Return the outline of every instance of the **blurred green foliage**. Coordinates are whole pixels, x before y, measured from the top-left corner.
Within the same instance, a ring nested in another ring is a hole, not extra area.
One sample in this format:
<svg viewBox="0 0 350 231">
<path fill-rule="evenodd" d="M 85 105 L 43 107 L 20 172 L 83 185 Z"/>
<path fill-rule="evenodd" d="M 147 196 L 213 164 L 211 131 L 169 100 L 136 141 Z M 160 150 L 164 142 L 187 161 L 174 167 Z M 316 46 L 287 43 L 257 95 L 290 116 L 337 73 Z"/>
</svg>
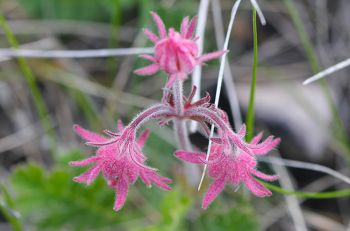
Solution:
<svg viewBox="0 0 350 231">
<path fill-rule="evenodd" d="M 69 167 L 67 163 L 72 160 L 83 159 L 83 154 L 79 151 L 73 151 L 68 153 L 59 155 L 53 168 L 49 170 L 35 163 L 31 163 L 20 166 L 15 169 L 10 177 L 11 188 L 14 192 L 13 205 L 21 214 L 25 227 L 34 230 L 60 230 L 64 229 L 73 230 L 136 230 L 140 231 L 183 230 L 249 230 L 256 230 L 256 219 L 248 203 L 238 203 L 238 207 L 227 209 L 227 205 L 223 205 L 222 200 L 217 200 L 209 210 L 203 210 L 198 207 L 199 200 L 181 187 L 181 182 L 174 183 L 173 190 L 168 192 L 155 188 L 148 188 L 138 182 L 133 186 L 131 186 L 126 205 L 121 211 L 116 213 L 112 209 L 114 201 L 114 191 L 107 186 L 103 178 L 99 177 L 92 185 L 86 186 L 72 181 L 73 177 L 82 173 L 85 169 Z M 197 217 L 193 217 L 191 213 L 198 213 Z"/>
</svg>

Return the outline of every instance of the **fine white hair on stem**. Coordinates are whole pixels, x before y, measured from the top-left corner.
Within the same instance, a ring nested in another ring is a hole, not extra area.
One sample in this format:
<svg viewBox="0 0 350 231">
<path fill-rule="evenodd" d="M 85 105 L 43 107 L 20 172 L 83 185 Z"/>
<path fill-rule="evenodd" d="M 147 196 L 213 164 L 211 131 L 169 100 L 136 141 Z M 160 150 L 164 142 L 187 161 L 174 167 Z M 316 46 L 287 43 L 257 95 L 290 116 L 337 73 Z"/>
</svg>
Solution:
<svg viewBox="0 0 350 231">
<path fill-rule="evenodd" d="M 330 75 L 342 69 L 348 67 L 346 66 L 350 66 L 350 58 L 347 59 L 332 66 L 322 71 L 311 77 L 307 79 L 303 82 L 303 85 L 306 85 L 318 80 L 325 77 Z"/>
<path fill-rule="evenodd" d="M 215 101 L 214 103 L 217 108 L 220 96 L 223 78 L 226 60 L 227 53 L 224 53 L 222 57 L 221 56 L 220 66 L 217 83 L 216 93 L 215 97 Z M 226 35 L 223 50 L 227 50 L 229 41 L 233 26 L 233 24 L 237 11 L 239 5 L 241 1 L 242 0 L 237 0 L 233 6 L 227 32 Z M 205 174 L 207 168 L 207 164 L 205 164 L 201 178 L 198 188 L 198 190 L 200 190 Z M 209 139 L 208 149 L 206 159 L 206 163 L 209 159 L 212 141 Z M 214 131 L 214 126 L 212 125 L 210 135 L 210 139 L 213 135 Z"/>
<path fill-rule="evenodd" d="M 262 12 L 262 11 L 259 6 L 256 0 L 250 0 L 250 1 L 252 5 L 256 10 L 262 25 L 266 25 L 266 20 Z"/>
<path fill-rule="evenodd" d="M 242 125 L 242 118 L 238 100 L 238 98 L 235 84 L 233 80 L 233 74 L 230 67 L 228 59 L 226 59 L 225 67 L 224 72 L 224 84 L 229 101 L 231 113 L 234 119 L 234 127 L 237 131 Z M 212 0 L 211 2 L 215 32 L 217 42 L 217 46 L 219 47 L 223 46 L 224 42 L 224 36 L 223 20 L 221 10 L 221 5 L 219 0 Z"/>
<path fill-rule="evenodd" d="M 209 0 L 201 0 L 199 5 L 198 16 L 198 22 L 196 32 L 198 50 L 198 55 L 201 55 L 203 51 L 204 39 L 205 27 L 209 9 Z M 194 102 L 200 98 L 201 84 L 201 77 L 202 69 L 201 65 L 196 65 L 192 75 L 192 85 L 196 86 L 197 90 L 193 98 Z M 192 133 L 196 132 L 198 125 L 198 123 L 194 121 L 193 120 L 190 124 L 190 132 Z"/>
<path fill-rule="evenodd" d="M 277 165 L 283 165 L 285 166 L 297 168 L 311 170 L 325 173 L 334 177 L 348 184 L 350 184 L 350 178 L 340 173 L 339 172 L 325 166 L 320 165 L 306 162 L 291 160 L 273 157 L 267 157 L 259 159 L 260 161 L 265 162 L 271 163 Z"/>
<path fill-rule="evenodd" d="M 124 56 L 133 55 L 146 54 L 153 53 L 153 48 L 118 48 L 114 49 L 98 49 L 76 50 L 43 50 L 21 49 L 0 49 L 0 57 L 15 57 L 36 58 L 88 58 L 103 57 Z"/>
</svg>

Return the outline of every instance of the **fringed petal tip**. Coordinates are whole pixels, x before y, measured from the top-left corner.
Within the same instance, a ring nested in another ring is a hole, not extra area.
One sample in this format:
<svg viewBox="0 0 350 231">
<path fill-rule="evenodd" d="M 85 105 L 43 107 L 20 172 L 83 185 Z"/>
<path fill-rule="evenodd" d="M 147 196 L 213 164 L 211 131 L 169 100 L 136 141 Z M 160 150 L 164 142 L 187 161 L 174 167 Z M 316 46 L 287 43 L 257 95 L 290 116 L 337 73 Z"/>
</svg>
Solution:
<svg viewBox="0 0 350 231">
<path fill-rule="evenodd" d="M 187 162 L 195 164 L 203 164 L 203 158 L 205 161 L 206 154 L 204 153 L 198 153 L 182 151 L 176 151 L 174 155 L 179 159 L 180 159 Z"/>
<path fill-rule="evenodd" d="M 142 76 L 152 75 L 158 72 L 159 70 L 160 69 L 158 64 L 151 64 L 151 65 L 141 68 L 138 69 L 133 72 L 136 74 Z"/>
<path fill-rule="evenodd" d="M 197 58 L 197 62 L 199 63 L 203 63 L 213 59 L 219 58 L 219 57 L 228 52 L 228 50 L 219 50 L 221 51 L 217 51 L 205 54 L 202 55 Z"/>
</svg>

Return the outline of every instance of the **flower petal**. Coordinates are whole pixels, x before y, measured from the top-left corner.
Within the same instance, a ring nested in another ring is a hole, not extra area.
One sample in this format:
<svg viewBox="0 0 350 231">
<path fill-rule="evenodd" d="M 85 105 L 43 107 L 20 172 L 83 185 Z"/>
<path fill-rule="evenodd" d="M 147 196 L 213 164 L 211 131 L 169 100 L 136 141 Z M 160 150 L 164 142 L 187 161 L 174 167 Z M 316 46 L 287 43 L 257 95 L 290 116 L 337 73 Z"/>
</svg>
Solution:
<svg viewBox="0 0 350 231">
<path fill-rule="evenodd" d="M 194 32 L 197 22 L 197 17 L 195 17 L 197 16 L 193 17 L 189 24 L 185 38 L 188 39 L 192 37 L 193 37 Z"/>
<path fill-rule="evenodd" d="M 162 20 L 159 16 L 159 15 L 154 12 L 151 12 L 151 14 L 155 23 L 156 23 L 159 33 L 161 39 L 165 38 L 166 36 L 166 30 L 164 24 Z"/>
<path fill-rule="evenodd" d="M 251 144 L 257 144 L 261 139 L 263 135 L 263 132 L 261 132 L 253 138 L 250 143 Z"/>
<path fill-rule="evenodd" d="M 95 156 L 79 161 L 73 161 L 69 162 L 69 165 L 74 166 L 84 166 L 92 163 L 100 159 L 101 159 L 101 157 Z"/>
<path fill-rule="evenodd" d="M 159 71 L 159 65 L 157 64 L 151 64 L 151 65 L 135 70 L 134 73 L 138 75 L 152 75 Z"/>
<path fill-rule="evenodd" d="M 98 175 L 100 171 L 101 170 L 100 165 L 95 165 L 85 172 L 79 176 L 73 178 L 74 181 L 80 183 L 87 183 L 85 184 L 90 185 L 95 179 Z"/>
<path fill-rule="evenodd" d="M 261 184 L 254 179 L 254 178 L 250 176 L 246 176 L 243 180 L 248 189 L 255 195 L 259 197 L 264 197 L 273 195 L 272 194 L 272 192 L 270 191 Z"/>
<path fill-rule="evenodd" d="M 267 181 L 273 181 L 278 179 L 280 177 L 277 175 L 268 175 L 259 171 L 255 169 L 253 169 L 252 171 L 251 169 L 251 174 L 252 174 L 257 177 Z"/>
<path fill-rule="evenodd" d="M 137 141 L 138 145 L 142 148 L 144 145 L 144 144 L 148 137 L 150 133 L 150 129 L 145 129 L 140 135 Z"/>
<path fill-rule="evenodd" d="M 228 51 L 224 51 L 220 50 L 222 51 L 217 51 L 205 54 L 199 57 L 198 56 L 197 62 L 199 63 L 203 63 L 212 59 L 215 59 L 221 56 L 226 52 Z"/>
<path fill-rule="evenodd" d="M 245 136 L 246 132 L 246 126 L 244 123 L 240 129 L 240 130 L 238 134 L 243 138 Z"/>
<path fill-rule="evenodd" d="M 100 135 L 87 130 L 83 128 L 76 124 L 73 127 L 74 131 L 81 137 L 87 141 L 92 142 L 98 142 L 98 143 L 107 141 L 108 139 Z"/>
<path fill-rule="evenodd" d="M 188 26 L 189 18 L 188 16 L 186 17 L 182 20 L 180 31 L 180 32 L 183 37 L 185 37 L 187 32 Z"/>
<path fill-rule="evenodd" d="M 154 33 L 149 30 L 145 28 L 146 29 L 143 29 L 144 34 L 148 37 L 148 39 L 154 43 L 156 43 L 160 40 L 159 39 Z"/>
<path fill-rule="evenodd" d="M 128 191 L 128 184 L 126 180 L 122 178 L 117 182 L 116 187 L 117 191 L 116 194 L 116 198 L 115 202 L 114 207 L 113 209 L 116 211 L 120 210 L 123 206 L 126 200 L 126 198 Z"/>
<path fill-rule="evenodd" d="M 204 153 L 198 153 L 182 151 L 176 151 L 175 154 L 176 157 L 187 162 L 197 164 L 203 164 L 203 162 L 202 160 L 206 158 L 206 154 Z"/>
<path fill-rule="evenodd" d="M 224 175 L 214 181 L 209 188 L 204 198 L 203 197 L 202 206 L 205 210 L 214 200 L 223 190 L 226 182 L 225 179 L 225 175 Z"/>
</svg>

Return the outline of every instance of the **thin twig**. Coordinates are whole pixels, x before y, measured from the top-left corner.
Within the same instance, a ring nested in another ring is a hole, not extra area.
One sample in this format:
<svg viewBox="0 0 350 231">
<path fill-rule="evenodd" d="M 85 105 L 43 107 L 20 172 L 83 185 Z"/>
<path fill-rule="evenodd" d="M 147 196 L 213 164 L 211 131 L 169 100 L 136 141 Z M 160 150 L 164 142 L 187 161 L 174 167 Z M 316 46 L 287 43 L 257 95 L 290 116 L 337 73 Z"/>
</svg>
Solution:
<svg viewBox="0 0 350 231">
<path fill-rule="evenodd" d="M 296 196 L 289 196 L 285 195 L 286 204 L 290 213 L 292 219 L 294 223 L 295 227 L 297 231 L 307 231 L 307 228 L 303 213 L 298 199 Z M 280 177 L 279 180 L 280 183 L 283 188 L 292 191 L 294 191 L 294 187 L 290 177 L 287 170 L 283 165 L 279 166 L 272 166 L 273 168 Z"/>
<path fill-rule="evenodd" d="M 15 57 L 36 58 L 88 58 L 105 57 L 124 56 L 131 55 L 148 54 L 153 53 L 153 48 L 118 48 L 114 49 L 98 49 L 76 50 L 39 50 L 17 49 L 0 49 L 0 57 Z"/>
<path fill-rule="evenodd" d="M 234 127 L 236 131 L 241 127 L 242 123 L 242 118 L 235 84 L 233 74 L 232 74 L 228 59 L 226 59 L 225 62 L 224 77 L 223 82 L 224 80 L 224 86 L 226 90 L 226 93 L 228 96 L 231 112 L 234 119 Z M 217 47 L 222 47 L 224 43 L 224 31 L 223 20 L 221 10 L 221 5 L 219 0 L 212 0 L 211 3 L 213 15 L 214 26 L 217 43 Z"/>
<path fill-rule="evenodd" d="M 303 82 L 303 85 L 306 85 L 332 74 L 342 69 L 348 67 L 346 66 L 350 66 L 350 58 L 349 58 L 345 60 L 336 64 L 335 65 L 328 68 L 307 79 Z"/>
<path fill-rule="evenodd" d="M 305 162 L 292 160 L 285 159 L 273 157 L 266 157 L 264 158 L 258 159 L 263 162 L 266 162 L 274 164 L 279 165 L 287 166 L 296 168 L 305 169 L 321 172 L 328 174 L 348 184 L 350 184 L 350 178 L 332 169 L 322 165 Z"/>
<path fill-rule="evenodd" d="M 198 37 L 197 43 L 198 49 L 198 55 L 201 55 L 203 51 L 204 39 L 206 20 L 208 16 L 209 4 L 209 0 L 201 0 L 199 5 L 198 16 L 198 23 L 196 31 L 196 37 Z M 192 76 L 192 85 L 196 86 L 197 90 L 193 98 L 194 102 L 200 98 L 201 86 L 201 77 L 202 69 L 201 65 L 197 65 L 194 70 Z M 196 132 L 198 125 L 198 123 L 194 121 L 191 121 L 190 126 L 190 132 L 192 133 Z"/>
<path fill-rule="evenodd" d="M 218 77 L 216 93 L 215 98 L 215 103 L 214 101 L 216 108 L 218 105 L 219 99 L 220 97 L 221 89 L 223 78 L 226 60 L 227 53 L 224 53 L 222 57 L 221 58 L 220 67 Z M 233 23 L 237 12 L 238 7 L 241 1 L 242 0 L 237 0 L 234 5 L 231 12 L 231 17 L 229 23 L 227 32 L 224 43 L 223 50 L 227 50 L 231 32 L 233 27 Z M 207 164 L 205 164 L 202 175 L 200 183 L 199 182 L 198 190 L 200 190 L 205 174 L 207 168 Z M 210 154 L 211 146 L 212 143 L 210 139 L 209 140 L 208 149 L 206 158 L 206 162 L 208 162 Z M 211 129 L 210 137 L 212 137 L 214 133 L 214 126 L 212 126 Z"/>
</svg>

